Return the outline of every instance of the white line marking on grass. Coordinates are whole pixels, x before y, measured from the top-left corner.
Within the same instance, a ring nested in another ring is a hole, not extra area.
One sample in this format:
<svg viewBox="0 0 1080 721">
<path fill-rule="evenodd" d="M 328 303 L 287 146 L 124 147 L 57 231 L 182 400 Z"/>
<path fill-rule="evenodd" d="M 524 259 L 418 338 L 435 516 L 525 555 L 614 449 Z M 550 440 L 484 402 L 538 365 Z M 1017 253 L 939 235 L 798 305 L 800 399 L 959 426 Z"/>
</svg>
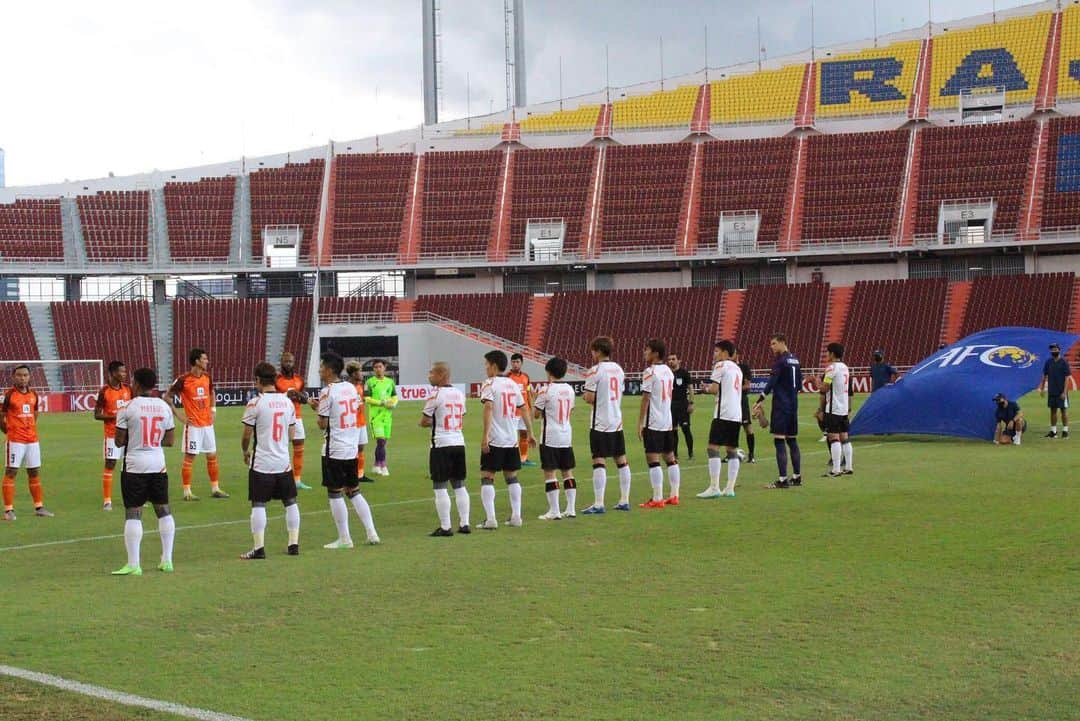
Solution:
<svg viewBox="0 0 1080 721">
<path fill-rule="evenodd" d="M 157 700 L 113 690 L 103 687 L 70 680 L 56 676 L 4 665 L 0 665 L 0 674 L 49 686 L 66 691 L 125 705 L 145 708 L 201 721 L 253 721 L 246 718 L 224 713 Z"/>
<path fill-rule="evenodd" d="M 123 539 L 122 533 L 49 541 L 13 546 L 0 547 L 0 553 L 47 547 L 108 540 Z M 249 523 L 249 518 L 181 526 L 177 526 L 176 531 L 182 531 L 222 527 Z M 371 504 L 371 508 L 376 508 L 432 502 L 431 496 L 426 498 L 398 500 Z M 302 516 L 322 515 L 330 512 L 325 510 L 303 512 Z M 698 470 L 707 468 L 706 464 L 705 465 L 683 466 L 684 470 Z M 523 490 L 530 490 L 542 488 L 542 483 L 532 485 L 522 485 Z M 802 456 L 823 455 L 828 451 L 815 451 L 804 452 Z M 860 446 L 861 450 L 884 445 L 882 442 Z M 632 476 L 647 476 L 647 471 L 632 472 Z M 146 529 L 145 535 L 157 534 L 157 529 Z M 268 521 L 280 519 L 284 516 L 269 516 Z M 469 494 L 478 499 L 479 492 Z"/>
</svg>

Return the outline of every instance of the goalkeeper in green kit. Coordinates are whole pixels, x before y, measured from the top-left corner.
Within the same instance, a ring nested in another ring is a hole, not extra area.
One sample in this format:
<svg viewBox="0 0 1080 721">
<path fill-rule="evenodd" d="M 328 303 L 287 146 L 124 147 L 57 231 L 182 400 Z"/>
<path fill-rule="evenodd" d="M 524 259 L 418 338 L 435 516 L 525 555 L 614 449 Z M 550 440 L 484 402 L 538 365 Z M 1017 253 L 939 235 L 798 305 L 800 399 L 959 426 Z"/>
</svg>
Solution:
<svg viewBox="0 0 1080 721">
<path fill-rule="evenodd" d="M 395 381 L 386 375 L 386 361 L 377 358 L 372 365 L 374 373 L 365 383 L 365 403 L 368 408 L 368 425 L 376 440 L 375 459 L 375 474 L 388 476 L 387 459 L 387 445 L 391 436 L 392 420 L 392 411 L 398 401 Z"/>
</svg>

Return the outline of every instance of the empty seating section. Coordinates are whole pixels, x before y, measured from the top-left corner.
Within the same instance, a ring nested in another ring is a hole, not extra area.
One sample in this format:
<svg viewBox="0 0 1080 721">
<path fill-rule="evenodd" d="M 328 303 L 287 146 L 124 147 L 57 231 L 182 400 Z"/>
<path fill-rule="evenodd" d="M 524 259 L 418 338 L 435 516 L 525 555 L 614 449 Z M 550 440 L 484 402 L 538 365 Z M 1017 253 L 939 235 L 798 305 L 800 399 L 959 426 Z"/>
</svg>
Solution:
<svg viewBox="0 0 1080 721">
<path fill-rule="evenodd" d="M 789 121 L 794 118 L 802 86 L 805 67 L 799 63 L 774 70 L 766 70 L 711 82 L 711 104 L 710 109 L 711 121 L 718 124 L 760 121 Z"/>
<path fill-rule="evenodd" d="M 453 294 L 420 296 L 417 300 L 415 307 L 416 312 L 427 312 L 449 318 L 519 344 L 524 344 L 530 305 L 530 295 L 526 293 L 506 294 Z"/>
<path fill-rule="evenodd" d="M 545 346 L 545 350 L 587 367 L 593 365 L 586 346 L 592 338 L 599 335 L 610 335 L 615 341 L 614 360 L 620 363 L 627 372 L 637 373 L 643 369 L 642 350 L 649 337 L 659 336 L 667 341 L 669 351 L 678 353 L 690 370 L 708 370 L 711 366 L 713 336 L 723 299 L 723 289 L 716 287 L 706 288 L 674 288 L 556 293 L 552 298 Z"/>
<path fill-rule="evenodd" d="M 414 156 L 410 154 L 357 154 L 338 156 L 335 161 L 335 192 L 333 218 L 333 257 L 372 255 L 380 256 L 396 255 L 399 249 L 401 230 L 408 193 Z"/>
<path fill-rule="evenodd" d="M 14 369 L 8 361 L 29 361 L 41 358 L 25 304 L 20 302 L 0 302 L 0 362 L 8 372 Z M 31 386 L 42 390 L 48 386 L 42 366 L 28 363 L 31 367 Z M 0 385 L 5 389 L 11 385 L 10 373 L 4 373 L 0 380 Z"/>
<path fill-rule="evenodd" d="M 690 126 L 699 90 L 699 86 L 689 85 L 670 90 L 661 91 L 630 97 L 612 102 L 612 121 L 614 130 L 653 127 Z"/>
<path fill-rule="evenodd" d="M 251 250 L 254 257 L 261 257 L 264 251 L 262 232 L 265 226 L 278 225 L 299 225 L 302 234 L 299 256 L 304 259 L 309 256 L 311 247 L 316 241 L 325 160 L 315 159 L 303 164 L 288 164 L 283 167 L 259 170 L 250 175 L 251 229 Z"/>
<path fill-rule="evenodd" d="M 1080 98 L 1080 5 L 1071 3 L 1061 11 L 1061 30 L 1059 56 L 1057 91 L 1058 98 L 1064 100 L 1075 100 Z"/>
<path fill-rule="evenodd" d="M 601 251 L 607 253 L 636 249 L 671 250 L 675 245 L 681 208 L 681 202 L 689 163 L 690 143 L 632 146 L 610 146 L 606 152 L 602 198 Z"/>
<path fill-rule="evenodd" d="M 980 25 L 967 29 L 951 29 L 933 37 L 933 57 L 930 76 L 930 108 L 935 109 L 954 109 L 958 107 L 958 96 L 962 90 L 1005 87 L 1007 103 L 1032 103 L 1037 92 L 1051 19 L 1051 12 L 1042 12 L 1030 16 Z"/>
<path fill-rule="evenodd" d="M 822 283 L 788 285 L 751 286 L 747 291 L 742 313 L 739 323 L 736 343 L 743 360 L 756 369 L 770 368 L 774 357 L 769 346 L 771 334 L 780 333 L 786 335 L 788 348 L 800 359 L 804 367 L 817 367 L 821 360 L 820 355 L 829 294 L 829 285 Z"/>
<path fill-rule="evenodd" d="M 942 278 L 934 279 L 871 281 L 860 281 L 855 284 L 844 332 L 845 362 L 853 367 L 869 366 L 874 349 L 883 349 L 892 365 L 912 365 L 933 352 L 939 344 L 948 282 Z M 827 337 L 828 343 L 836 339 Z"/>
<path fill-rule="evenodd" d="M 601 108 L 599 104 L 581 105 L 575 109 L 559 111 L 552 113 L 542 113 L 532 114 L 520 121 L 520 129 L 522 133 L 552 133 L 593 131 L 596 125 Z M 501 126 L 497 126 L 496 132 L 501 131 Z"/>
<path fill-rule="evenodd" d="M 0 258 L 31 260 L 64 260 L 62 221 L 60 199 L 18 199 L 13 203 L 0 205 Z"/>
<path fill-rule="evenodd" d="M 931 127 L 922 131 L 922 147 L 915 234 L 933 234 L 937 232 L 940 202 L 947 200 L 982 198 L 993 198 L 997 204 L 993 226 L 995 232 L 1012 232 L 1016 230 L 1029 159 L 1037 125 L 1031 121 L 973 127 Z"/>
<path fill-rule="evenodd" d="M 1080 116 L 1050 120 L 1050 131 L 1046 159 L 1044 201 L 1041 223 L 1043 229 L 1059 228 L 1080 226 Z"/>
<path fill-rule="evenodd" d="M 761 214 L 758 236 L 759 242 L 777 242 L 796 143 L 794 138 L 769 139 L 711 142 L 704 144 L 700 210 L 699 217 L 699 247 L 716 247 L 721 212 L 758 210 Z"/>
<path fill-rule="evenodd" d="M 515 151 L 512 184 L 511 229 L 509 248 L 512 254 L 520 253 L 524 248 L 524 235 L 528 219 L 551 218 L 564 218 L 566 225 L 564 249 L 577 249 L 580 245 L 580 238 L 597 151 L 592 148 L 565 148 L 567 149 L 523 150 Z"/>
<path fill-rule="evenodd" d="M 236 177 L 230 177 L 206 178 L 193 182 L 173 182 L 165 184 L 164 189 L 170 251 L 173 260 L 226 260 L 229 254 L 236 182 Z"/>
<path fill-rule="evenodd" d="M 150 191 L 108 191 L 89 196 L 77 196 L 77 202 L 87 259 L 91 261 L 147 260 L 150 228 Z"/>
<path fill-rule="evenodd" d="M 503 152 L 495 151 L 462 152 L 458 151 L 429 153 L 424 156 L 424 193 L 420 253 L 450 256 L 457 254 L 485 255 L 490 241 Z"/>
<path fill-rule="evenodd" d="M 312 341 L 311 335 L 313 303 L 310 297 L 292 298 L 287 325 L 283 352 L 291 352 L 295 357 L 296 372 L 305 378 Z"/>
<path fill-rule="evenodd" d="M 103 301 L 99 302 L 52 302 L 51 308 L 57 351 L 61 358 L 74 359 L 101 360 L 105 366 L 113 360 L 121 360 L 127 367 L 129 375 L 139 368 L 150 367 L 167 376 L 168 369 L 157 369 L 151 328 L 149 303 L 140 301 Z M 75 387 L 91 387 L 99 381 L 96 369 L 91 370 L 84 365 L 64 366 L 63 375 L 65 385 Z"/>
<path fill-rule="evenodd" d="M 173 302 L 173 373 L 178 375 L 189 370 L 188 353 L 193 348 L 201 348 L 207 352 L 210 364 L 209 372 L 216 386 L 237 385 L 248 386 L 253 384 L 253 367 L 266 355 L 267 299 L 246 299 L 196 300 L 182 299 Z"/>
<path fill-rule="evenodd" d="M 1053 273 L 1010 276 L 979 277 L 974 280 L 968 301 L 962 332 L 963 336 L 988 328 L 1003 326 L 1031 326 L 1065 331 L 1068 327 L 1075 275 L 1071 273 Z"/>
<path fill-rule="evenodd" d="M 890 236 L 897 215 L 908 145 L 909 131 L 887 132 L 811 136 L 808 141 L 808 163 L 804 200 L 802 237 L 804 242 L 818 239 Z"/>
<path fill-rule="evenodd" d="M 319 316 L 324 322 L 328 316 L 357 315 L 392 315 L 396 309 L 396 303 L 395 298 L 388 296 L 352 296 L 346 297 L 321 298 L 319 304 Z"/>
<path fill-rule="evenodd" d="M 903 41 L 881 48 L 869 48 L 853 53 L 840 55 L 819 62 L 816 80 L 817 102 L 816 114 L 820 117 L 905 112 L 912 94 L 921 45 L 921 41 Z"/>
</svg>

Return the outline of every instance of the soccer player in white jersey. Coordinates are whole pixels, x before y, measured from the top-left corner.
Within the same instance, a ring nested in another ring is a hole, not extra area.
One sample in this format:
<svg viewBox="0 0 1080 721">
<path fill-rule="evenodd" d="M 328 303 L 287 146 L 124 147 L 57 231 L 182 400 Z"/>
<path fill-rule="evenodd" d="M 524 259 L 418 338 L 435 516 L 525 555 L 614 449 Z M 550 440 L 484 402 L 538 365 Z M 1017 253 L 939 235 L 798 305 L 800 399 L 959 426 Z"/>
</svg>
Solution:
<svg viewBox="0 0 1080 721">
<path fill-rule="evenodd" d="M 139 368 L 132 375 L 133 399 L 117 413 L 115 442 L 118 447 L 125 449 L 121 481 L 121 487 L 125 508 L 124 542 L 127 552 L 127 563 L 112 574 L 142 576 L 140 550 L 143 533 L 142 508 L 148 502 L 154 506 L 162 548 L 159 570 L 168 573 L 173 571 L 172 555 L 175 531 L 175 522 L 170 511 L 165 457 L 163 447 L 173 446 L 175 424 L 172 410 L 165 401 L 149 396 L 157 385 L 157 374 L 150 368 Z"/>
<path fill-rule="evenodd" d="M 723 340 L 716 343 L 714 349 L 714 366 L 705 392 L 717 395 L 709 438 L 708 453 L 709 487 L 696 496 L 700 498 L 734 497 L 737 478 L 741 462 L 738 454 L 739 436 L 743 418 L 742 398 L 743 392 L 743 372 L 732 359 L 736 351 L 732 340 Z M 720 477 L 723 467 L 720 448 L 725 448 L 727 464 L 727 482 L 724 489 L 720 490 Z"/>
<path fill-rule="evenodd" d="M 280 500 L 284 507 L 286 528 L 288 536 L 287 554 L 299 555 L 299 539 L 300 512 L 296 500 L 298 486 L 293 476 L 291 453 L 297 422 L 294 402 L 287 393 L 278 391 L 276 370 L 270 363 L 262 362 L 255 367 L 254 372 L 259 394 L 247 403 L 242 419 L 243 428 L 241 443 L 245 465 L 249 467 L 248 480 L 248 496 L 252 506 L 250 522 L 254 543 L 253 548 L 239 557 L 244 560 L 266 559 L 264 539 L 267 522 L 266 504 L 272 500 Z M 251 443 L 254 437 L 254 449 Z"/>
<path fill-rule="evenodd" d="M 521 506 L 522 491 L 517 475 L 521 465 L 518 443 L 518 420 L 517 411 L 526 405 L 520 386 L 504 374 L 509 363 L 505 352 L 494 350 L 484 355 L 487 378 L 481 386 L 480 395 L 483 406 L 483 432 L 481 450 L 481 500 L 487 517 L 481 527 L 484 531 L 497 529 L 498 525 L 495 516 L 495 496 L 494 479 L 495 473 L 501 471 L 507 486 L 511 509 L 508 525 L 518 527 L 522 525 Z M 527 413 L 521 416 L 526 426 L 527 439 L 531 447 L 536 446 L 531 417 Z"/>
<path fill-rule="evenodd" d="M 325 433 L 321 460 L 322 472 L 322 485 L 327 488 L 330 510 L 338 532 L 338 539 L 323 546 L 328 549 L 345 549 L 353 547 L 348 520 L 348 510 L 343 495 L 350 499 L 366 531 L 368 544 L 375 545 L 380 542 L 368 503 L 359 490 L 357 459 L 360 436 L 357 420 L 361 401 L 354 384 L 341 378 L 344 367 L 344 360 L 336 353 L 328 352 L 321 355 L 319 374 L 324 386 L 318 398 L 308 402 L 317 411 L 319 428 Z"/>
<path fill-rule="evenodd" d="M 652 493 L 651 500 L 639 505 L 643 508 L 656 509 L 679 504 L 680 470 L 675 453 L 676 433 L 673 423 L 671 404 L 674 386 L 674 374 L 666 363 L 667 354 L 665 341 L 654 338 L 647 341 L 644 350 L 644 359 L 648 367 L 643 371 L 641 388 L 642 394 L 638 425 L 638 438 L 643 440 Z M 660 466 L 661 458 L 666 463 L 671 495 L 665 500 L 663 493 L 663 472 Z"/>
<path fill-rule="evenodd" d="M 815 415 L 820 423 L 824 424 L 828 439 L 832 464 L 825 476 L 833 477 L 853 474 L 853 448 L 848 435 L 849 425 L 851 372 L 842 360 L 844 353 L 844 346 L 840 343 L 834 342 L 827 345 L 827 366 L 820 389 L 820 403 Z"/>
<path fill-rule="evenodd" d="M 419 426 L 431 428 L 431 438 L 429 456 L 429 470 L 434 489 L 434 499 L 439 525 L 430 535 L 434 537 L 446 537 L 454 535 L 451 526 L 451 500 L 447 489 L 448 485 L 454 489 L 459 519 L 458 533 L 470 534 L 470 499 L 465 483 L 467 473 L 463 427 L 463 418 L 466 412 L 466 400 L 463 392 L 450 384 L 450 366 L 444 362 L 436 362 L 430 367 L 428 381 L 436 390 L 425 402 Z"/>
<path fill-rule="evenodd" d="M 605 335 L 592 339 L 589 348 L 595 364 L 587 374 L 583 396 L 585 402 L 593 407 L 590 423 L 590 446 L 593 468 L 594 504 L 584 510 L 585 515 L 605 514 L 605 494 L 607 477 L 606 458 L 614 458 L 617 467 L 620 486 L 620 500 L 614 510 L 630 511 L 629 498 L 631 483 L 631 473 L 626 456 L 621 409 L 625 378 L 622 368 L 610 359 L 613 349 L 613 340 Z"/>
<path fill-rule="evenodd" d="M 548 384 L 534 399 L 534 416 L 543 421 L 540 443 L 541 463 L 545 478 L 545 491 L 549 505 L 548 512 L 539 516 L 539 520 L 555 520 L 576 517 L 576 482 L 574 477 L 575 459 L 572 443 L 572 430 L 570 419 L 576 397 L 573 388 L 562 380 L 567 372 L 567 363 L 563 358 L 553 357 L 545 365 Z M 560 512 L 559 501 L 559 483 L 555 473 L 560 473 L 566 497 L 566 512 Z"/>
</svg>

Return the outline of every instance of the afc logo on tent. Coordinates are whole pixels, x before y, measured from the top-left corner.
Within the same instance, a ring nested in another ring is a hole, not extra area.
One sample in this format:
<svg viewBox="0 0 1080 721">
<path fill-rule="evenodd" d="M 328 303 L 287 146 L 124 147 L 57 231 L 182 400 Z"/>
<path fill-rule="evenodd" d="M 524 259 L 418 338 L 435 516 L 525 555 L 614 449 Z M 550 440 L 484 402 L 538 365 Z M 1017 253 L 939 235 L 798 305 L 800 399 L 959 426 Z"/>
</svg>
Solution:
<svg viewBox="0 0 1080 721">
<path fill-rule="evenodd" d="M 1003 368 L 1022 369 L 1031 367 L 1038 359 L 1038 355 L 1017 346 L 1007 345 L 976 344 L 955 347 L 947 350 L 942 354 L 933 358 L 923 365 L 911 371 L 912 375 L 930 366 L 935 365 L 940 368 L 959 366 L 968 360 L 974 358 L 985 365 L 997 368 Z"/>
</svg>

